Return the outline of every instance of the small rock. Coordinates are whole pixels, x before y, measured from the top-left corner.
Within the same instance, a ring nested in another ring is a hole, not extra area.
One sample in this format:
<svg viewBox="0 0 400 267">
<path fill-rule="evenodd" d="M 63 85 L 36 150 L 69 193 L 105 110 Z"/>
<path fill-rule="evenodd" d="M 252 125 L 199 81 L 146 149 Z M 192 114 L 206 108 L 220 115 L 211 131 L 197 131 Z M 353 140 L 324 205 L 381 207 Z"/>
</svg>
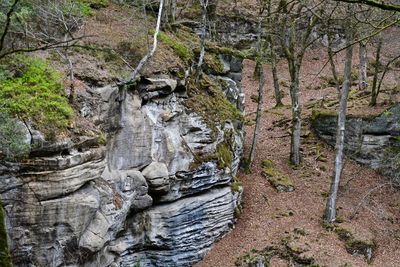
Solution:
<svg viewBox="0 0 400 267">
<path fill-rule="evenodd" d="M 168 174 L 168 169 L 166 165 L 166 164 L 159 162 L 153 162 L 145 168 L 142 172 L 143 176 L 145 177 L 148 184 L 149 184 L 149 188 L 151 192 L 156 193 L 167 193 L 169 190 L 170 186 Z"/>
</svg>

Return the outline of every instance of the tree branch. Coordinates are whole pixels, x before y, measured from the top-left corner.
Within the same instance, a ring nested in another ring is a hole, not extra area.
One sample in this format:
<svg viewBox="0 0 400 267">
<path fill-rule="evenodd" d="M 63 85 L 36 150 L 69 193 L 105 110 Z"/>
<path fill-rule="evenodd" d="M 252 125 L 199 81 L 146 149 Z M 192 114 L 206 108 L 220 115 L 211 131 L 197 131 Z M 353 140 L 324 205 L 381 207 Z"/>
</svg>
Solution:
<svg viewBox="0 0 400 267">
<path fill-rule="evenodd" d="M 336 1 L 349 3 L 356 4 L 361 4 L 379 8 L 380 9 L 384 10 L 400 12 L 400 5 L 385 4 L 382 0 L 382 2 L 378 2 L 373 0 L 334 0 Z"/>
<path fill-rule="evenodd" d="M 13 13 L 16 6 L 20 0 L 15 0 L 10 9 L 7 13 L 6 16 L 6 20 L 3 33 L 2 34 L 0 38 L 0 54 L 4 47 L 4 44 L 5 38 L 8 32 L 11 21 L 11 17 Z"/>
</svg>

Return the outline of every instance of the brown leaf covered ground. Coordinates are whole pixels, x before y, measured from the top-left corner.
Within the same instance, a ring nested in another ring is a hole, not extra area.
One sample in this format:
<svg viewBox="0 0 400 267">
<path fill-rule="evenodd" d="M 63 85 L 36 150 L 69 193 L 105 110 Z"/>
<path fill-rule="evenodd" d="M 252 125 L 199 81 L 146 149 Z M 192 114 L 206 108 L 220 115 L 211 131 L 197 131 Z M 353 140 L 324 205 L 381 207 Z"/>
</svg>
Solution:
<svg viewBox="0 0 400 267">
<path fill-rule="evenodd" d="M 279 69 L 281 84 L 285 94 L 284 101 L 285 107 L 274 109 L 274 102 L 271 77 L 269 67 L 264 68 L 267 74 L 266 97 L 263 107 L 265 111 L 262 118 L 261 132 L 256 155 L 251 174 L 240 173 L 239 176 L 244 185 L 243 209 L 234 229 L 220 240 L 197 267 L 216 266 L 234 266 L 236 259 L 254 249 L 261 250 L 267 246 L 281 243 L 282 239 L 293 234 L 296 228 L 304 231 L 303 242 L 310 248 L 309 252 L 320 266 L 396 266 L 400 266 L 400 191 L 390 186 L 385 186 L 374 191 L 362 204 L 355 217 L 351 220 L 350 218 L 359 203 L 370 190 L 389 181 L 374 171 L 346 158 L 341 184 L 338 202 L 339 215 L 342 219 L 360 231 L 366 230 L 374 235 L 377 248 L 372 263 L 368 265 L 361 256 L 353 256 L 346 252 L 344 244 L 334 232 L 326 230 L 322 225 L 322 216 L 329 187 L 333 166 L 334 149 L 316 138 L 310 130 L 308 121 L 312 110 L 307 105 L 323 98 L 333 99 L 337 96 L 334 88 L 318 89 L 322 83 L 318 77 L 329 75 L 330 71 L 326 68 L 316 77 L 326 61 L 325 51 L 315 50 L 306 55 L 301 74 L 301 87 L 300 96 L 303 108 L 303 131 L 302 144 L 303 166 L 297 170 L 292 169 L 288 163 L 290 144 L 289 130 L 291 113 L 288 87 L 289 83 L 285 62 L 281 62 Z M 276 169 L 287 175 L 294 181 L 295 191 L 288 193 L 278 193 L 261 174 L 261 161 L 266 159 L 274 161 Z M 257 95 L 258 83 L 252 79 L 254 63 L 246 60 L 243 77 L 243 86 L 246 96 L 246 118 L 252 120 L 255 116 L 256 104 L 249 99 L 253 95 Z M 369 98 L 362 98 L 350 101 L 349 105 L 351 114 L 377 114 L 388 108 L 389 98 L 398 101 L 398 94 L 392 95 L 389 90 L 381 96 L 378 107 L 374 108 L 367 107 Z M 398 88 L 397 74 L 393 72 L 388 80 L 386 88 Z M 253 126 L 246 126 L 247 135 L 245 141 L 247 152 L 251 143 Z M 270 266 L 288 266 L 288 262 L 273 256 Z M 339 55 L 337 65 L 343 65 L 344 59 Z M 323 162 L 317 159 L 321 153 L 327 158 Z M 356 52 L 352 66 L 357 67 Z"/>
</svg>

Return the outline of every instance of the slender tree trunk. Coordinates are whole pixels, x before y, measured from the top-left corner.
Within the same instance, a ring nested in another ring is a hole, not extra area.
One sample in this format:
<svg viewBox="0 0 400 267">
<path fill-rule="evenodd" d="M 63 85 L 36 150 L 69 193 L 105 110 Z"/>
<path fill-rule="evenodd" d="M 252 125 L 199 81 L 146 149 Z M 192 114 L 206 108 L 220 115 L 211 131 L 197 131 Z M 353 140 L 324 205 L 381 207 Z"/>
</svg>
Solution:
<svg viewBox="0 0 400 267">
<path fill-rule="evenodd" d="M 280 89 L 278 76 L 277 69 L 276 55 L 274 51 L 271 51 L 271 65 L 272 73 L 274 88 L 275 97 L 276 103 L 275 107 L 283 106 L 282 101 L 282 97 Z M 272 47 L 271 49 L 273 49 Z"/>
<path fill-rule="evenodd" d="M 366 45 L 364 42 L 360 42 L 359 45 L 359 89 L 362 91 L 366 90 L 368 87 L 367 68 L 367 58 Z"/>
<path fill-rule="evenodd" d="M 328 223 L 333 223 L 336 219 L 336 208 L 337 196 L 343 165 L 344 144 L 347 100 L 349 92 L 351 80 L 351 68 L 352 64 L 353 46 L 349 44 L 351 44 L 353 38 L 351 32 L 347 37 L 347 43 L 348 47 L 346 50 L 346 60 L 344 74 L 344 80 L 341 93 L 340 94 L 340 99 L 337 122 L 337 129 L 335 150 L 336 150 L 334 169 L 330 191 L 329 197 L 328 197 L 324 216 L 324 220 Z"/>
<path fill-rule="evenodd" d="M 300 145 L 301 123 L 301 111 L 299 98 L 298 94 L 299 88 L 299 66 L 293 61 L 289 63 L 289 70 L 291 78 L 291 82 L 290 91 L 292 106 L 292 126 L 291 145 L 290 160 L 292 164 L 296 166 L 300 164 L 301 160 L 300 151 Z"/>
<path fill-rule="evenodd" d="M 150 44 L 149 35 L 149 31 L 148 22 L 146 6 L 147 4 L 146 0 L 142 0 L 142 5 L 144 17 L 144 21 L 146 32 L 146 39 L 147 49 L 147 53 L 149 53 L 151 49 Z"/>
<path fill-rule="evenodd" d="M 202 69 L 201 70 L 203 62 L 205 53 L 205 40 L 206 36 L 207 18 L 207 12 L 208 0 L 200 0 L 201 5 L 202 9 L 202 26 L 200 54 L 199 59 L 196 70 L 195 80 L 196 84 L 198 84 L 200 77 L 200 76 Z"/>
<path fill-rule="evenodd" d="M 332 34 L 328 33 L 328 53 L 329 61 L 331 68 L 332 74 L 335 82 L 335 86 L 338 94 L 340 95 L 340 86 L 337 73 L 336 68 L 333 57 L 334 57 L 334 54 L 332 50 L 332 42 L 331 35 Z"/>
<path fill-rule="evenodd" d="M 262 45 L 261 38 L 262 24 L 262 20 L 263 19 L 259 18 L 258 27 L 257 46 L 257 51 L 259 55 L 258 56 L 262 55 L 261 54 Z M 260 80 L 261 77 L 259 76 L 263 67 L 262 68 L 263 62 L 262 64 L 261 60 L 256 60 L 256 64 L 253 75 L 253 79 L 256 80 Z"/>
<path fill-rule="evenodd" d="M 172 13 L 171 15 L 172 23 L 175 23 L 176 19 L 177 5 L 177 0 L 171 0 L 172 2 L 172 6 L 171 13 Z"/>
<path fill-rule="evenodd" d="M 165 28 L 168 27 L 170 22 L 169 23 L 169 19 L 171 12 L 170 13 L 171 9 L 170 0 L 163 0 L 165 1 L 164 5 L 165 7 L 162 15 L 162 19 L 164 23 L 164 26 L 161 28 Z"/>
<path fill-rule="evenodd" d="M 260 128 L 261 122 L 262 108 L 264 96 L 265 77 L 264 72 L 262 67 L 260 70 L 259 76 L 260 78 L 259 82 L 258 95 L 258 100 L 256 116 L 256 120 L 252 143 L 250 152 L 249 161 L 249 166 L 250 168 L 253 162 L 257 145 Z"/>
<path fill-rule="evenodd" d="M 377 46 L 376 54 L 375 59 L 375 63 L 373 80 L 371 92 L 371 95 L 370 106 L 376 106 L 378 94 L 377 89 L 377 84 L 379 72 L 380 62 L 380 56 L 382 44 L 382 38 L 379 38 Z"/>
<path fill-rule="evenodd" d="M 164 2 L 164 0 L 160 0 L 160 2 L 157 20 L 156 28 L 153 37 L 153 46 L 151 50 L 143 57 L 135 69 L 131 74 L 128 80 L 124 82 L 126 84 L 136 80 L 139 74 L 139 73 L 145 65 L 153 56 L 157 48 L 158 35 L 160 28 L 163 10 Z"/>
<path fill-rule="evenodd" d="M 265 77 L 263 67 L 264 57 L 264 53 L 261 36 L 262 32 L 261 23 L 261 17 L 258 26 L 258 36 L 257 51 L 256 71 L 258 71 L 259 82 L 258 95 L 258 99 L 256 115 L 256 121 L 250 153 L 249 158 L 249 163 L 248 167 L 250 168 L 254 160 L 255 153 L 257 145 L 260 128 L 262 112 L 262 108 L 264 96 Z M 257 68 L 258 64 L 259 68 Z M 260 14 L 261 16 L 261 11 Z"/>
<path fill-rule="evenodd" d="M 384 67 L 381 77 L 379 81 L 379 84 L 378 85 L 376 94 L 378 95 L 380 92 L 383 81 L 386 74 L 389 69 L 389 66 L 398 59 L 400 58 L 400 55 L 397 56 L 393 58 L 389 61 L 387 63 Z"/>
</svg>

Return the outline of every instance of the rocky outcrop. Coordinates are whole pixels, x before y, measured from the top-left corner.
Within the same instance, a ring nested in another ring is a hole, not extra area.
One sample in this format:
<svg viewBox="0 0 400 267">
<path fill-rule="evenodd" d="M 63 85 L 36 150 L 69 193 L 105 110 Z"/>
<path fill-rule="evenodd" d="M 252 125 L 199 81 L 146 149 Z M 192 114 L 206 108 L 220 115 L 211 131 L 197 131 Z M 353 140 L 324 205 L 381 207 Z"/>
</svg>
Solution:
<svg viewBox="0 0 400 267">
<path fill-rule="evenodd" d="M 10 253 L 15 266 L 134 266 L 137 262 L 144 266 L 189 266 L 202 258 L 216 240 L 232 227 L 240 193 L 233 191 L 230 186 L 237 171 L 243 148 L 243 137 L 242 122 L 230 118 L 221 123 L 210 125 L 210 121 L 187 105 L 188 95 L 188 82 L 171 76 L 157 74 L 150 77 L 144 77 L 134 86 L 128 88 L 108 85 L 100 88 L 94 87 L 77 94 L 77 104 L 82 116 L 95 125 L 107 136 L 107 142 L 98 137 L 82 136 L 62 140 L 56 143 L 47 142 L 41 135 L 30 128 L 31 142 L 36 144 L 28 160 L 20 163 L 0 162 L 0 191 L 5 213 Z M 241 72 L 241 62 L 232 57 L 220 56 L 227 68 L 223 73 L 213 73 L 216 83 L 236 108 L 242 109 L 244 99 L 240 88 Z"/>
<path fill-rule="evenodd" d="M 258 32 L 257 21 L 243 15 L 232 16 L 220 14 L 214 18 L 210 20 L 211 25 L 210 26 L 211 32 L 209 32 L 211 38 L 219 43 L 239 49 L 249 49 L 250 47 L 254 47 L 257 41 Z M 183 21 L 184 25 L 194 29 L 198 35 L 201 35 L 202 28 L 198 18 L 194 20 Z"/>
<path fill-rule="evenodd" d="M 389 177 L 399 183 L 400 179 L 400 105 L 398 104 L 376 117 L 368 118 L 359 118 L 350 116 L 346 122 L 345 149 L 348 156 L 359 162 L 379 171 L 384 175 Z M 336 121 L 336 116 L 332 114 L 319 113 L 313 121 L 313 127 L 318 136 L 331 145 L 335 145 Z"/>
</svg>

